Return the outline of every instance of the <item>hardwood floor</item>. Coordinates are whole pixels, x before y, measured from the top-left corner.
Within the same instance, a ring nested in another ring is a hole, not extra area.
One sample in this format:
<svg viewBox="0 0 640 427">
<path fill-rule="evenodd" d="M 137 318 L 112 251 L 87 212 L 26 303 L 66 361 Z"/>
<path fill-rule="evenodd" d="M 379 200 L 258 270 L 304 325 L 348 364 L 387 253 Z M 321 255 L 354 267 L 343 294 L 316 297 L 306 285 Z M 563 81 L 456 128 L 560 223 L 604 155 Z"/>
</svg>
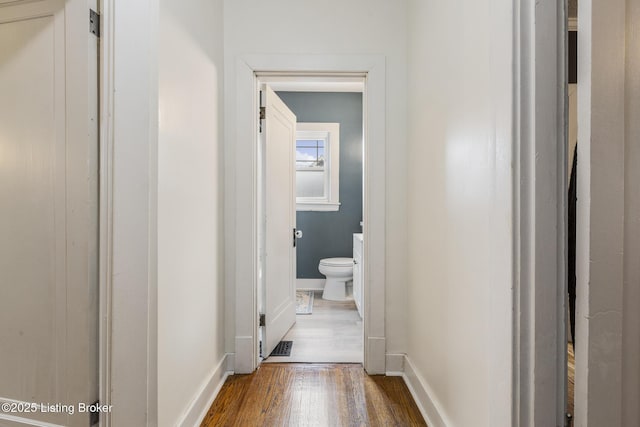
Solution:
<svg viewBox="0 0 640 427">
<path fill-rule="evenodd" d="M 363 338 L 362 321 L 353 300 L 342 302 L 322 300 L 322 291 L 316 291 L 314 295 L 313 312 L 309 315 L 297 315 L 295 324 L 282 340 L 293 341 L 291 355 L 286 357 L 267 357 L 262 363 L 285 362 L 326 363 L 359 363 L 363 361 Z"/>
<path fill-rule="evenodd" d="M 573 416 L 574 414 L 574 395 L 575 373 L 575 360 L 573 344 L 568 343 L 567 348 L 567 356 L 568 364 L 567 368 L 568 374 L 568 380 L 567 389 L 568 393 L 567 400 L 567 412 Z"/>
<path fill-rule="evenodd" d="M 233 375 L 228 378 L 203 421 L 200 427 L 237 426 L 386 426 L 427 426 L 401 377 L 368 376 L 359 364 L 274 364 L 264 364 L 251 375 Z"/>
</svg>

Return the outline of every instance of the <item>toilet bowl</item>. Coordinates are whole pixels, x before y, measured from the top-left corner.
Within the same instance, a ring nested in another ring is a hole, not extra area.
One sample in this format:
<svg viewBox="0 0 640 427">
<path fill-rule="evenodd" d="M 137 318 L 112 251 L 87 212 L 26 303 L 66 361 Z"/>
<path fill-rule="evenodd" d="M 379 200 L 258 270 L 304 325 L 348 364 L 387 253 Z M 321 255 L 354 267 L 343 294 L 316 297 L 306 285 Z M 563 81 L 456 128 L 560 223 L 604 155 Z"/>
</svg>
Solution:
<svg viewBox="0 0 640 427">
<path fill-rule="evenodd" d="M 320 272 L 326 277 L 322 298 L 326 300 L 339 301 L 346 301 L 346 282 L 353 280 L 353 258 L 326 258 L 320 260 L 318 268 Z"/>
</svg>

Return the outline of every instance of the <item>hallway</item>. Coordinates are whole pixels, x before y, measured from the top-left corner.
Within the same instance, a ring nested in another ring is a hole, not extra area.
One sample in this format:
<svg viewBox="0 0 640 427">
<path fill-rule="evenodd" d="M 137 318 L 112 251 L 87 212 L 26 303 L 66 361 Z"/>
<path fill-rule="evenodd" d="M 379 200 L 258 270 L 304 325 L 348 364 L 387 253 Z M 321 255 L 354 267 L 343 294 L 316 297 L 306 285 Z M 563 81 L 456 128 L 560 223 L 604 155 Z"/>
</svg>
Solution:
<svg viewBox="0 0 640 427">
<path fill-rule="evenodd" d="M 640 0 L 610 3 L 580 0 L 579 84 L 567 104 L 567 28 L 578 29 L 576 11 L 568 23 L 566 2 L 522 0 L 364 0 L 308 2 L 239 0 L 37 0 L 0 0 L 0 229 L 0 340 L 0 406 L 39 409 L 21 414 L 0 409 L 0 425 L 87 427 L 95 416 L 78 408 L 96 402 L 111 409 L 99 415 L 101 427 L 138 426 L 299 425 L 562 426 L 569 410 L 577 427 L 640 426 L 640 147 L 640 25 Z M 567 194 L 567 109 L 577 113 L 571 142 L 579 141 L 575 260 L 577 363 L 566 361 Z M 353 258 L 337 265 L 357 283 L 354 302 L 329 304 L 317 295 L 315 309 L 296 320 L 295 289 L 330 289 L 318 266 L 326 258 Z M 286 125 L 269 120 L 283 105 L 267 104 L 268 87 L 293 103 Z M 315 176 L 313 191 L 297 200 L 298 161 L 301 175 Z M 291 356 L 262 359 L 282 339 L 293 342 Z M 288 190 L 287 202 L 277 203 L 266 189 Z M 303 270 L 303 251 L 311 245 L 319 251 Z M 292 146 L 266 142 L 273 130 Z M 331 216 L 317 228 L 306 217 Z M 347 223 L 334 220 L 347 212 L 355 214 Z M 334 106 L 316 100 L 323 97 L 340 99 Z M 60 402 L 67 412 L 47 410 Z M 577 396 L 567 409 L 567 394 Z"/>
<path fill-rule="evenodd" d="M 233 375 L 228 378 L 203 421 L 200 427 L 228 426 L 427 426 L 401 377 L 367 376 L 360 364 L 275 364 L 264 364 L 251 375 Z"/>
</svg>

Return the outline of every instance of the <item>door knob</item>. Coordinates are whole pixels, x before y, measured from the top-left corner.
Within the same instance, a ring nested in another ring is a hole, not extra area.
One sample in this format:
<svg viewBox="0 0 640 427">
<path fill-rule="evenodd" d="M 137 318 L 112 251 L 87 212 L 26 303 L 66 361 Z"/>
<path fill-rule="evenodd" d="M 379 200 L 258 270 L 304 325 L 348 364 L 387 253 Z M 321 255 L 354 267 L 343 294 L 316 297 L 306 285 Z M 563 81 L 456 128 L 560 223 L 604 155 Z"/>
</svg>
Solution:
<svg viewBox="0 0 640 427">
<path fill-rule="evenodd" d="M 299 239 L 303 237 L 303 233 L 302 230 L 295 230 L 295 236 L 298 240 Z"/>
</svg>

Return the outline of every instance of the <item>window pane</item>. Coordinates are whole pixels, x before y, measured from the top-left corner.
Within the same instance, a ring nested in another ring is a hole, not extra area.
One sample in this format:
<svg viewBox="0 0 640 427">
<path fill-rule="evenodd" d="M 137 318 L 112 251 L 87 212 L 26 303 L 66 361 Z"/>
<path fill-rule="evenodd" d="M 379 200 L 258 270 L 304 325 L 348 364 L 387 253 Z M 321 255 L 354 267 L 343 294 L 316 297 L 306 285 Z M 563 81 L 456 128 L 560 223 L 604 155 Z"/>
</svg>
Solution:
<svg viewBox="0 0 640 427">
<path fill-rule="evenodd" d="M 296 142 L 296 146 L 299 147 L 306 147 L 311 148 L 324 147 L 324 141 L 322 140 L 297 140 Z"/>
<path fill-rule="evenodd" d="M 320 170 L 298 170 L 296 173 L 296 197 L 318 197 L 320 198 L 325 196 L 324 191 L 324 171 Z"/>
<path fill-rule="evenodd" d="M 298 147 L 296 151 L 296 160 L 299 161 L 307 161 L 316 162 L 318 157 L 317 149 L 315 147 L 313 148 L 306 148 Z"/>
<path fill-rule="evenodd" d="M 303 168 L 311 168 L 324 167 L 325 159 L 325 141 L 321 140 L 296 140 L 296 165 L 298 169 Z"/>
<path fill-rule="evenodd" d="M 315 210 L 308 205 L 338 202 L 338 193 L 339 137 L 339 124 L 335 123 L 325 125 L 309 123 L 298 123 L 296 133 L 296 190 L 298 206 L 301 210 Z M 337 185 L 334 192 L 331 185 Z M 335 169 L 332 162 L 336 162 Z"/>
</svg>

